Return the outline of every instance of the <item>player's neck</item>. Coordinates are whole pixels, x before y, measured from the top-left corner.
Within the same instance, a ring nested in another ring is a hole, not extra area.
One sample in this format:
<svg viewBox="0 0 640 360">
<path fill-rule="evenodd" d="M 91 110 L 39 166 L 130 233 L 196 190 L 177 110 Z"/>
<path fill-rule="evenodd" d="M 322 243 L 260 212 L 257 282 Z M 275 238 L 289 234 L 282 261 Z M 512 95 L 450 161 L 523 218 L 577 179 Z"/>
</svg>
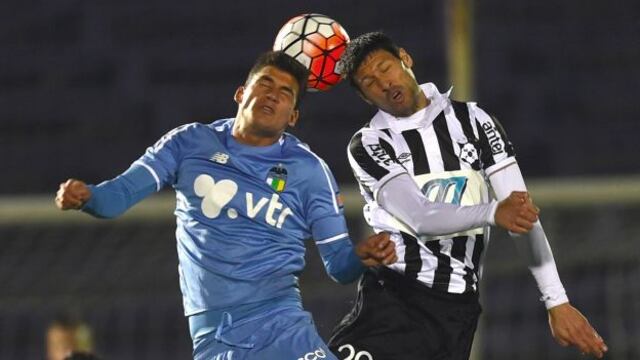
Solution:
<svg viewBox="0 0 640 360">
<path fill-rule="evenodd" d="M 431 102 L 422 90 L 420 90 L 416 104 L 416 108 L 414 112 L 415 113 L 429 106 Z"/>
<path fill-rule="evenodd" d="M 248 128 L 235 125 L 232 130 L 232 135 L 237 142 L 245 145 L 254 146 L 269 146 L 273 144 L 279 140 L 282 134 L 268 135 L 250 131 Z"/>
</svg>

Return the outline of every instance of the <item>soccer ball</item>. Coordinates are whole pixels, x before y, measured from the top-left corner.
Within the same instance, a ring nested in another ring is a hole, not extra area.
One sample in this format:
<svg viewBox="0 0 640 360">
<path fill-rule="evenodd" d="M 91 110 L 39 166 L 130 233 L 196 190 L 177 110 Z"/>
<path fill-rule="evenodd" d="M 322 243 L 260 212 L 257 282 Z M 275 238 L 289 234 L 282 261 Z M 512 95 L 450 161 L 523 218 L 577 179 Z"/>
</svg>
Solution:
<svg viewBox="0 0 640 360">
<path fill-rule="evenodd" d="M 283 51 L 303 64 L 310 72 L 308 83 L 309 92 L 319 90 L 326 91 L 338 83 L 341 79 L 338 63 L 347 43 L 350 39 L 344 28 L 336 21 L 324 15 L 318 14 L 303 14 L 290 19 L 280 30 L 274 43 L 273 50 Z"/>
</svg>

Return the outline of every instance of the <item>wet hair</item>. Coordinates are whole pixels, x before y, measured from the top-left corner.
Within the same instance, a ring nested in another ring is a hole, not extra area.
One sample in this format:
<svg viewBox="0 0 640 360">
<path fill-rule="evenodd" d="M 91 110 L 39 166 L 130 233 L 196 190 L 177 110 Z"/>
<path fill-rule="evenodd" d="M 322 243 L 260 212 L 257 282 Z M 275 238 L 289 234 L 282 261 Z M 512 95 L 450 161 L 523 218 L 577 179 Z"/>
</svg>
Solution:
<svg viewBox="0 0 640 360">
<path fill-rule="evenodd" d="M 296 99 L 295 108 L 297 109 L 306 91 L 309 73 L 308 69 L 299 62 L 282 51 L 269 51 L 259 55 L 248 74 L 245 85 L 249 83 L 253 76 L 266 66 L 272 66 L 293 76 L 296 80 L 299 88 Z"/>
<path fill-rule="evenodd" d="M 362 62 L 373 52 L 377 50 L 383 50 L 388 52 L 400 60 L 400 49 L 385 33 L 379 32 L 371 32 L 363 34 L 352 40 L 348 43 L 345 50 L 340 59 L 341 67 L 341 72 L 343 76 L 349 79 L 350 84 L 359 90 L 359 88 L 355 82 L 354 76 Z"/>
</svg>

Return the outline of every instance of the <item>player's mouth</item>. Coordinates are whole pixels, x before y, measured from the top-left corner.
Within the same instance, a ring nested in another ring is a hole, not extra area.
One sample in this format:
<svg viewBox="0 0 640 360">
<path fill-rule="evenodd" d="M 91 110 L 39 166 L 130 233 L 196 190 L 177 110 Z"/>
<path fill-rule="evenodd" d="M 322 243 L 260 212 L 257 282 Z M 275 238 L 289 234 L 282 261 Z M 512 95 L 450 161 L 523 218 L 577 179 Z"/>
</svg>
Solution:
<svg viewBox="0 0 640 360">
<path fill-rule="evenodd" d="M 390 89 L 387 96 L 389 100 L 395 103 L 402 103 L 404 100 L 404 95 L 401 89 L 397 87 Z"/>
<path fill-rule="evenodd" d="M 268 105 L 264 105 L 262 106 L 261 107 L 261 111 L 266 114 L 271 115 L 273 115 L 275 113 L 275 109 Z"/>
</svg>

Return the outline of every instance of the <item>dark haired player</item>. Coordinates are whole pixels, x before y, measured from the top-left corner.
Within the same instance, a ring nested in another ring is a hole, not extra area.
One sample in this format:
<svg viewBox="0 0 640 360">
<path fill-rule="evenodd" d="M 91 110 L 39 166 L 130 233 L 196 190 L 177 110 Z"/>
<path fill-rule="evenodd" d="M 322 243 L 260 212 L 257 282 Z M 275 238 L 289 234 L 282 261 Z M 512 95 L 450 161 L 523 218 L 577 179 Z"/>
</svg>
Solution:
<svg viewBox="0 0 640 360">
<path fill-rule="evenodd" d="M 353 136 L 349 145 L 348 157 L 366 202 L 365 217 L 376 232 L 388 231 L 396 245 L 398 261 L 377 271 L 367 270 L 360 281 L 358 299 L 354 309 L 335 330 L 330 343 L 331 350 L 343 357 L 375 360 L 468 359 L 477 322 L 481 310 L 478 300 L 478 282 L 481 276 L 482 253 L 489 240 L 489 229 L 477 212 L 460 208 L 454 216 L 443 217 L 433 210 L 436 202 L 441 206 L 490 204 L 490 186 L 498 200 L 506 199 L 512 191 L 527 191 L 512 147 L 499 123 L 473 102 L 465 103 L 451 100 L 448 93 L 441 94 L 433 83 L 418 84 L 412 71 L 413 60 L 405 50 L 397 47 L 383 32 L 365 34 L 351 41 L 341 58 L 343 72 L 361 97 L 379 110 L 371 120 Z M 558 275 L 550 247 L 540 222 L 536 221 L 532 230 L 525 235 L 513 234 L 515 244 L 523 252 L 540 290 L 548 312 L 552 334 L 561 345 L 575 345 L 582 352 L 601 357 L 608 348 L 584 316 L 570 304 Z M 457 228 L 466 226 L 472 229 L 460 232 Z"/>
<path fill-rule="evenodd" d="M 165 135 L 125 172 L 114 179 L 95 186 L 71 179 L 61 185 L 56 198 L 57 206 L 62 209 L 78 209 L 97 217 L 109 218 L 118 216 L 139 201 L 164 187 L 171 186 L 176 192 L 177 242 L 181 291 L 193 341 L 195 359 L 215 360 L 324 358 L 336 360 L 317 333 L 310 315 L 302 307 L 297 275 L 304 267 L 304 239 L 314 238 L 328 273 L 334 280 L 344 283 L 355 280 L 367 266 L 392 263 L 395 259 L 394 245 L 385 234 L 373 236 L 352 247 L 341 206 L 337 200 L 338 188 L 326 164 L 296 138 L 284 132 L 288 126 L 294 126 L 298 119 L 298 106 L 305 90 L 308 73 L 298 62 L 281 52 L 268 52 L 259 57 L 249 74 L 245 84 L 237 89 L 234 97 L 238 105 L 237 117 L 206 124 L 194 123 L 178 127 Z"/>
</svg>

